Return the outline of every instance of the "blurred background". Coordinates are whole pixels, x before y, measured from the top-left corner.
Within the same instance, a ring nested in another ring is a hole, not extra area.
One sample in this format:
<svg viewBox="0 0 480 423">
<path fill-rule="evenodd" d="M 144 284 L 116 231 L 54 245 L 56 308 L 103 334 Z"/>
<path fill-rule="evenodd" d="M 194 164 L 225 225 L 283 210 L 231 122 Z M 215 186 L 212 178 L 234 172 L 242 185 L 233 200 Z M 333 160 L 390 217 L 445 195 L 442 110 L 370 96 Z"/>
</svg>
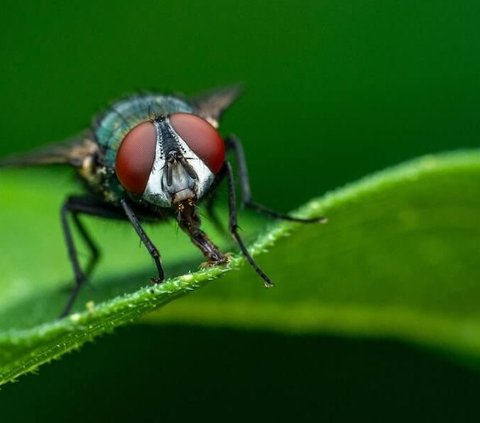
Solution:
<svg viewBox="0 0 480 423">
<path fill-rule="evenodd" d="M 118 97 L 141 89 L 191 94 L 241 81 L 247 90 L 226 115 L 222 128 L 224 133 L 234 132 L 244 141 L 255 198 L 285 212 L 312 198 L 367 174 L 418 155 L 479 146 L 480 135 L 478 108 L 480 97 L 480 3 L 470 0 L 456 2 L 400 0 L 332 1 L 328 0 L 278 1 L 105 1 L 101 2 L 3 1 L 0 18 L 0 104 L 2 129 L 0 155 L 27 150 L 67 137 L 89 126 L 93 116 Z M 410 417 L 460 421 L 479 414 L 475 396 L 480 388 L 479 372 L 433 354 L 393 342 L 294 336 L 223 329 L 136 326 L 121 330 L 50 366 L 42 367 L 38 375 L 23 377 L 20 384 L 7 386 L 0 393 L 1 413 L 7 421 L 74 420 L 87 410 L 91 417 L 145 419 L 219 417 L 231 420 L 251 418 L 336 418 L 383 417 L 398 421 Z M 190 363 L 189 351 L 201 352 L 205 362 Z M 18 403 L 29 405 L 19 410 Z"/>
</svg>

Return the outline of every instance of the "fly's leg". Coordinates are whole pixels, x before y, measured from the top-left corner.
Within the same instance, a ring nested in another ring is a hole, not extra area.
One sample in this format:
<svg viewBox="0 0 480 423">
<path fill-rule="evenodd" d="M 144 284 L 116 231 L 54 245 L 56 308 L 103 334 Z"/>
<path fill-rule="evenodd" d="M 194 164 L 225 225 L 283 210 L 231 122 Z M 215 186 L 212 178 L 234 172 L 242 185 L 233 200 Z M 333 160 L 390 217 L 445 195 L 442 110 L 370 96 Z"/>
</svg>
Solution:
<svg viewBox="0 0 480 423">
<path fill-rule="evenodd" d="M 207 265 L 213 265 L 226 263 L 228 261 L 228 257 L 222 253 L 219 249 L 200 228 L 200 219 L 196 211 L 196 207 L 194 201 L 188 200 L 178 205 L 178 214 L 177 218 L 180 228 L 189 235 L 191 240 L 201 251 L 207 260 Z"/>
<path fill-rule="evenodd" d="M 73 269 L 75 280 L 75 284 L 72 290 L 68 301 L 61 315 L 63 317 L 69 314 L 78 295 L 81 288 L 93 271 L 100 255 L 99 250 L 84 226 L 79 217 L 80 214 L 84 214 L 109 218 L 122 218 L 119 214 L 113 210 L 107 208 L 87 197 L 77 197 L 73 196 L 68 198 L 61 209 L 61 222 L 70 261 Z M 91 256 L 89 262 L 85 271 L 82 270 L 80 264 L 68 216 L 72 215 L 72 220 L 79 233 L 91 252 Z"/>
<path fill-rule="evenodd" d="M 229 136 L 225 141 L 229 149 L 233 150 L 237 163 L 241 189 L 241 196 L 242 204 L 251 209 L 277 219 L 306 223 L 324 223 L 328 220 L 324 217 L 310 218 L 299 218 L 295 217 L 275 211 L 253 201 L 252 198 L 246 161 L 242 145 L 240 140 L 234 136 Z"/>
<path fill-rule="evenodd" d="M 82 285 L 83 285 L 86 280 L 85 274 L 82 270 L 78 258 L 78 254 L 74 242 L 72 233 L 68 219 L 68 215 L 72 210 L 68 200 L 63 206 L 61 210 L 61 222 L 69 257 L 74 272 L 75 284 L 72 290 L 68 301 L 60 317 L 64 317 L 69 314 Z"/>
<path fill-rule="evenodd" d="M 154 261 L 158 272 L 158 277 L 152 278 L 153 283 L 161 283 L 164 279 L 164 272 L 160 260 L 160 255 L 158 250 L 142 228 L 138 219 L 130 206 L 126 200 L 122 199 L 120 203 L 128 219 L 132 225 Z"/>
<path fill-rule="evenodd" d="M 89 279 L 98 262 L 100 258 L 100 252 L 97 246 L 88 232 L 85 227 L 83 223 L 80 219 L 77 213 L 72 213 L 73 221 L 76 227 L 78 232 L 81 236 L 91 253 L 87 266 L 84 272 L 85 278 Z"/>
<path fill-rule="evenodd" d="M 232 168 L 230 162 L 225 162 L 225 167 L 227 179 L 228 187 L 229 213 L 229 228 L 232 235 L 246 259 L 260 277 L 264 280 L 265 286 L 269 288 L 275 286 L 270 279 L 258 265 L 249 252 L 245 244 L 238 231 L 237 212 L 234 178 Z"/>
<path fill-rule="evenodd" d="M 64 310 L 60 316 L 63 317 L 69 314 L 79 293 L 81 288 L 86 281 L 93 270 L 99 257 L 99 252 L 96 246 L 80 220 L 78 215 L 83 214 L 117 220 L 125 220 L 126 218 L 130 221 L 154 260 L 158 271 L 158 278 L 154 278 L 154 282 L 158 283 L 164 279 L 164 273 L 160 261 L 160 256 L 158 251 L 143 230 L 137 218 L 132 210 L 125 200 L 120 201 L 124 212 L 97 201 L 89 197 L 77 197 L 73 196 L 68 198 L 61 210 L 61 221 L 70 260 L 74 272 L 75 280 L 75 284 Z M 73 221 L 80 234 L 91 251 L 92 257 L 85 271 L 82 271 L 79 261 L 68 217 L 69 213 L 72 215 Z"/>
</svg>

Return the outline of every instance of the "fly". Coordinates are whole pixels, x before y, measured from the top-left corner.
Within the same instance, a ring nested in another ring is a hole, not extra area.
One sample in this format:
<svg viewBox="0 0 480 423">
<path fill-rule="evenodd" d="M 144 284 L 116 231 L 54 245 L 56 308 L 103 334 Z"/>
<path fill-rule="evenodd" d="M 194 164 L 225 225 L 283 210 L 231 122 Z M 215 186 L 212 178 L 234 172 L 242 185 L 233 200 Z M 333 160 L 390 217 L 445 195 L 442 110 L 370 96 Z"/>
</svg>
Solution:
<svg viewBox="0 0 480 423">
<path fill-rule="evenodd" d="M 143 94 L 119 100 L 95 119 L 91 129 L 78 136 L 38 152 L 0 160 L 0 166 L 66 165 L 74 168 L 85 187 L 85 195 L 68 197 L 61 208 L 61 223 L 70 260 L 76 282 L 61 316 L 69 314 L 81 288 L 89 277 L 99 256 L 99 250 L 78 216 L 85 215 L 129 221 L 156 264 L 157 275 L 151 279 L 155 283 L 161 283 L 165 278 L 159 252 L 142 227 L 142 221 L 160 221 L 170 218 L 176 219 L 180 227 L 205 256 L 208 265 L 221 265 L 229 260 L 202 230 L 196 204 L 205 199 L 208 213 L 214 222 L 218 222 L 213 210 L 214 194 L 221 182 L 226 180 L 228 191 L 229 219 L 229 231 L 250 265 L 263 280 L 266 287 L 272 287 L 273 283 L 250 255 L 240 234 L 237 222 L 237 205 L 233 169 L 226 155 L 230 152 L 237 163 L 241 192 L 241 205 L 274 218 L 306 223 L 325 222 L 325 218 L 302 219 L 279 213 L 257 203 L 252 200 L 246 161 L 240 140 L 233 136 L 222 137 L 218 130 L 221 115 L 237 97 L 240 91 L 237 86 L 216 90 L 192 99 L 160 94 Z M 90 264 L 85 270 L 81 268 L 72 232 L 73 224 L 91 252 Z"/>
</svg>

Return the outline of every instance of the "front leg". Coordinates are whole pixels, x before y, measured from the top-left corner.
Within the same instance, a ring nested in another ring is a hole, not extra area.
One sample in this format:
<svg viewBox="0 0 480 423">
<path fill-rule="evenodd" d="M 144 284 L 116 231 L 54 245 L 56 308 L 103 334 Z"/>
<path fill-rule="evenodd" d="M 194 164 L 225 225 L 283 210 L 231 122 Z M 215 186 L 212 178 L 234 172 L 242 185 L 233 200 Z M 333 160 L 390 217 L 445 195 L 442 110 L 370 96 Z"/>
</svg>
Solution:
<svg viewBox="0 0 480 423">
<path fill-rule="evenodd" d="M 201 251 L 207 260 L 207 264 L 210 265 L 222 264 L 228 262 L 228 257 L 222 253 L 219 249 L 200 228 L 200 219 L 196 211 L 196 206 L 193 200 L 188 200 L 178 204 L 178 213 L 177 218 L 180 228 L 189 235 L 191 240 Z"/>
<path fill-rule="evenodd" d="M 157 283 L 161 283 L 164 279 L 164 272 L 161 264 L 159 251 L 147 235 L 143 229 L 137 217 L 127 201 L 128 200 L 122 199 L 120 203 L 128 219 L 137 233 L 145 247 L 146 247 L 150 255 L 154 261 L 158 272 L 158 277 L 152 278 L 152 282 Z"/>
</svg>

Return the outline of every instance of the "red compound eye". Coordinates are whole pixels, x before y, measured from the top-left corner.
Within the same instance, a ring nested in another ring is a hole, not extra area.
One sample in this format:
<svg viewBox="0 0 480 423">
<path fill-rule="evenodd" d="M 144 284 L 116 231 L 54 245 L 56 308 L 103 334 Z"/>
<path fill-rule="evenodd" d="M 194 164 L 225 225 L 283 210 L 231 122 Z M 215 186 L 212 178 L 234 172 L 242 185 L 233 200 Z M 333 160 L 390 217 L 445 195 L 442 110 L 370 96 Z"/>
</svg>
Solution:
<svg viewBox="0 0 480 423">
<path fill-rule="evenodd" d="M 156 147 L 156 129 L 152 122 L 143 122 L 131 130 L 125 137 L 121 143 L 116 156 L 116 173 L 119 180 L 123 187 L 128 191 L 134 194 L 140 194 L 144 191 L 154 164 Z"/>
<path fill-rule="evenodd" d="M 175 113 L 170 116 L 170 121 L 173 128 L 177 133 L 186 143 L 190 148 L 205 164 L 214 174 L 218 173 L 222 167 L 225 159 L 225 149 L 223 140 L 217 130 L 205 120 L 193 114 L 181 113 Z"/>
</svg>

